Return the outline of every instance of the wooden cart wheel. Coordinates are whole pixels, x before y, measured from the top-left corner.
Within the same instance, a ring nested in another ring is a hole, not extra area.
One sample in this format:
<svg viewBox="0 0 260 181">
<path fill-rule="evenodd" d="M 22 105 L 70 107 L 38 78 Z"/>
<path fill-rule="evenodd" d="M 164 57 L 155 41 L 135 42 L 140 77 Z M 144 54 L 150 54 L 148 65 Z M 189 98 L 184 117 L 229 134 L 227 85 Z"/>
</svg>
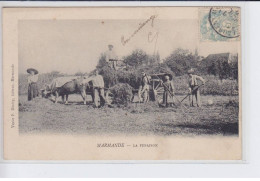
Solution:
<svg viewBox="0 0 260 181">
<path fill-rule="evenodd" d="M 158 104 L 162 104 L 163 102 L 163 92 L 164 92 L 162 87 L 160 87 L 156 90 L 153 90 L 153 92 L 155 100 L 156 102 L 157 100 Z"/>
</svg>

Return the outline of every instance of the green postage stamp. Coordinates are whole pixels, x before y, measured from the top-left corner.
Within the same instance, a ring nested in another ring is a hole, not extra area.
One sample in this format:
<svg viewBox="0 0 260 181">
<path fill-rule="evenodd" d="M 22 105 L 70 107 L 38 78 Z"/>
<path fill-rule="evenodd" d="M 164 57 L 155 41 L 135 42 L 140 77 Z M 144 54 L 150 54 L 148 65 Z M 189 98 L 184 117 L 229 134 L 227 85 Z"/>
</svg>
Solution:
<svg viewBox="0 0 260 181">
<path fill-rule="evenodd" d="M 240 8 L 236 7 L 212 7 L 208 8 L 201 8 L 199 14 L 199 18 L 200 22 L 199 26 L 200 40 L 203 41 L 235 41 L 240 40 Z"/>
</svg>

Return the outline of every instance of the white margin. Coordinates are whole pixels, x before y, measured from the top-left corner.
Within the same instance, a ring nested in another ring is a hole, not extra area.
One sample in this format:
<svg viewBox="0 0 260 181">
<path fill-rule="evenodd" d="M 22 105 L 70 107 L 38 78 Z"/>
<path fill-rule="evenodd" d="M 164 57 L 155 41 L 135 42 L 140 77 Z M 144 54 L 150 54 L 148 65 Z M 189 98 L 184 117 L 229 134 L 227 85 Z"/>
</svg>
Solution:
<svg viewBox="0 0 260 181">
<path fill-rule="evenodd" d="M 114 176 L 131 175 L 133 170 L 137 171 L 144 171 L 136 174 L 143 177 L 145 174 L 150 174 L 150 176 L 158 176 L 158 171 L 156 174 L 156 168 L 160 168 L 160 173 L 167 175 L 190 177 L 197 176 L 205 177 L 214 176 L 220 177 L 231 176 L 246 176 L 260 175 L 260 160 L 258 155 L 258 161 L 253 168 L 252 165 L 252 159 L 257 159 L 251 157 L 252 148 L 253 148 L 251 138 L 259 135 L 253 135 L 252 128 L 254 126 L 252 122 L 252 112 L 250 105 L 252 105 L 252 89 L 250 86 L 250 78 L 257 73 L 250 73 L 254 67 L 250 61 L 253 57 L 249 55 L 252 47 L 249 39 L 252 40 L 250 25 L 253 23 L 251 19 L 253 14 L 249 11 L 255 6 L 252 2 L 153 2 L 138 2 L 140 1 L 132 2 L 66 2 L 27 2 L 15 1 L 11 2 L 5 1 L 0 1 L 0 13 L 2 18 L 2 8 L 5 7 L 61 7 L 114 6 L 241 6 L 241 12 L 242 52 L 242 90 L 243 94 L 242 99 L 242 137 L 243 161 L 190 161 L 131 161 L 127 160 L 115 161 L 7 161 L 3 160 L 3 134 L 0 135 L 0 153 L 1 157 L 0 164 L 0 175 L 9 176 L 16 173 L 18 175 L 23 175 L 27 174 L 18 169 L 34 167 L 38 170 L 37 171 L 29 173 L 29 177 L 43 172 L 39 171 L 42 169 L 48 170 L 49 173 L 43 174 L 42 176 L 60 175 L 69 176 L 69 172 L 63 172 L 68 168 L 73 174 L 81 173 L 77 176 L 84 175 L 84 171 L 83 167 L 88 167 L 92 166 L 92 171 L 85 170 L 87 175 L 97 175 L 101 168 L 108 175 Z M 0 109 L 2 115 L 3 111 L 3 87 L 2 80 L 3 76 L 1 72 L 0 77 L 1 80 L 0 85 L 1 104 Z M 3 117 L 1 116 L 0 126 L 1 133 L 3 133 Z M 54 167 L 63 168 L 63 171 L 55 171 Z M 151 170 L 141 170 L 145 167 L 149 167 L 152 166 Z M 80 171 L 69 169 L 74 167 L 77 166 Z M 0 71 L 4 68 L 1 60 L 0 67 Z M 2 43 L 2 27 L 0 32 L 1 34 L 0 39 Z M 13 171 L 8 171 L 2 168 L 8 168 Z M 2 61 L 2 47 L 0 53 Z M 114 167 L 115 167 L 113 171 L 108 169 Z M 125 166 L 128 170 L 122 170 Z M 260 11 L 260 7 L 258 4 L 258 11 Z M 2 19 L 1 17 L 0 22 L 2 26 Z M 256 21 L 258 17 L 254 17 Z M 121 163 L 129 163 L 127 164 L 119 164 Z M 172 166 L 172 170 L 168 168 Z M 134 169 L 133 166 L 137 167 Z M 86 165 L 85 163 L 90 163 Z"/>
</svg>

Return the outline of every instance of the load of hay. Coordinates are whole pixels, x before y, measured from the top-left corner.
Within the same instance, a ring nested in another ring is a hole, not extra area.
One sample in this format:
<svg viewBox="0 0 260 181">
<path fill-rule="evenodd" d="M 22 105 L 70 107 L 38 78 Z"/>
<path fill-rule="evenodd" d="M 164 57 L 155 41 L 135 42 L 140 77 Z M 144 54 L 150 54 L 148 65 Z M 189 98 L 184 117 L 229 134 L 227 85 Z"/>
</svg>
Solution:
<svg viewBox="0 0 260 181">
<path fill-rule="evenodd" d="M 130 103 L 132 99 L 133 95 L 132 90 L 133 92 L 133 89 L 129 84 L 125 83 L 119 83 L 110 88 L 110 92 L 112 93 L 112 103 L 119 105 L 123 105 L 125 106 L 129 104 L 127 103 Z"/>
<path fill-rule="evenodd" d="M 118 83 L 127 83 L 135 89 L 138 89 L 141 82 L 142 72 L 148 73 L 146 74 L 148 75 L 152 74 L 167 73 L 173 75 L 175 74 L 165 65 L 155 64 L 153 65 L 142 66 L 135 68 L 121 69 L 117 71 L 106 65 L 101 68 L 98 69 L 101 75 L 103 76 L 105 84 L 106 87 L 110 87 L 117 84 Z"/>
</svg>

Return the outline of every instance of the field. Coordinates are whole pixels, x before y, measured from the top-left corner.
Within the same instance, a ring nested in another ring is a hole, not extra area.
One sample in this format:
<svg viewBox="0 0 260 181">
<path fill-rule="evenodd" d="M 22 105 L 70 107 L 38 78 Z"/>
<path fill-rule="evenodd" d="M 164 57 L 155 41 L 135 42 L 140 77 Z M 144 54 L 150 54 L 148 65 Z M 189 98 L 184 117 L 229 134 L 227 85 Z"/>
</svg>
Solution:
<svg viewBox="0 0 260 181">
<path fill-rule="evenodd" d="M 65 105 L 60 102 L 54 104 L 51 100 L 43 98 L 37 98 L 29 103 L 24 95 L 19 95 L 19 128 L 20 134 L 28 133 L 33 134 L 43 133 L 62 134 L 114 135 L 163 135 L 161 136 L 176 135 L 190 136 L 199 135 L 238 135 L 238 96 L 224 96 L 202 95 L 202 108 L 188 107 L 188 101 L 183 101 L 186 108 L 182 107 L 172 108 L 161 108 L 154 102 L 150 102 L 146 104 L 132 103 L 126 107 L 116 107 L 112 108 L 106 107 L 98 109 L 93 108 L 89 98 L 87 105 L 83 105 L 82 99 L 80 95 L 69 95 L 69 105 Z M 209 99 L 213 99 L 213 104 L 207 104 Z M 177 96 L 180 101 L 185 96 Z"/>
</svg>

